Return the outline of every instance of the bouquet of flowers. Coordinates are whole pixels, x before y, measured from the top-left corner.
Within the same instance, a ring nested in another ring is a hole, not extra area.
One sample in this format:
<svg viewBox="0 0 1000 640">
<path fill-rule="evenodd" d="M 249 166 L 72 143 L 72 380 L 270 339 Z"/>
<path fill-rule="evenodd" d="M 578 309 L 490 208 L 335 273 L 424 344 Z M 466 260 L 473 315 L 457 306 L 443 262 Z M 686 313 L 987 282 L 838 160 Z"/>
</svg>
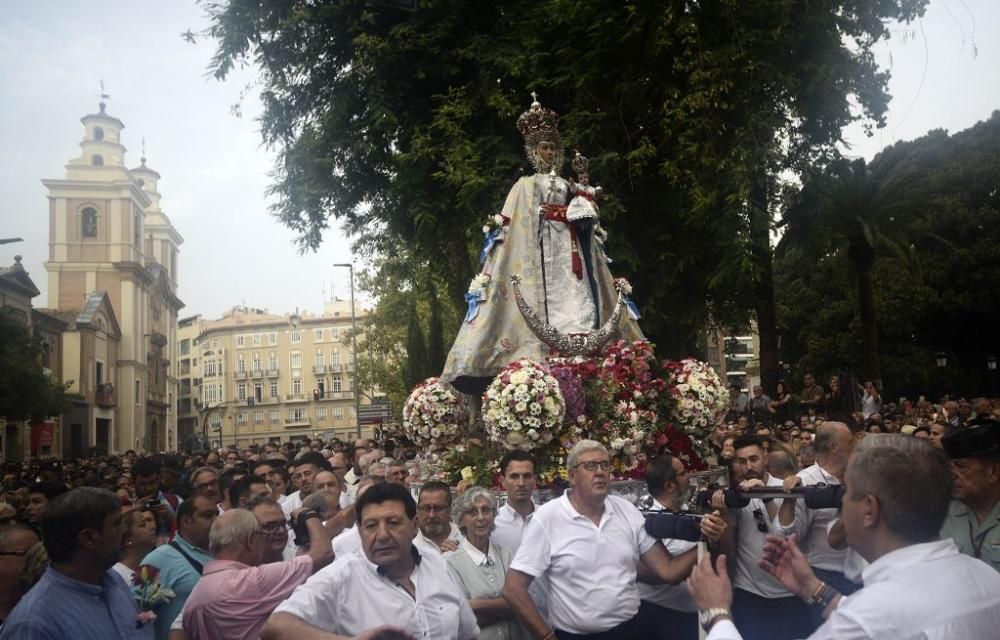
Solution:
<svg viewBox="0 0 1000 640">
<path fill-rule="evenodd" d="M 483 395 L 483 419 L 490 438 L 508 450 L 521 449 L 529 451 L 541 448 L 558 438 L 566 409 L 559 382 L 546 366 L 525 359 L 511 363 L 493 380 Z"/>
<path fill-rule="evenodd" d="M 403 432 L 414 444 L 437 449 L 449 445 L 459 437 L 468 422 L 468 409 L 464 398 L 447 387 L 437 377 L 431 377 L 417 385 L 405 402 L 403 409 Z"/>
<path fill-rule="evenodd" d="M 704 457 L 710 453 L 703 445 L 714 424 L 715 414 L 727 408 L 727 392 L 724 384 L 712 367 L 704 362 L 689 358 L 679 361 L 668 362 L 664 365 L 669 372 L 669 388 L 674 401 L 672 420 L 675 427 L 692 438 L 703 450 L 698 452 Z"/>
<path fill-rule="evenodd" d="M 137 617 L 136 628 L 140 628 L 145 624 L 156 621 L 156 614 L 152 611 L 157 605 L 168 602 L 176 595 L 171 589 L 161 586 L 158 581 L 159 569 L 151 565 L 141 565 L 132 578 L 132 582 L 140 612 Z"/>
</svg>

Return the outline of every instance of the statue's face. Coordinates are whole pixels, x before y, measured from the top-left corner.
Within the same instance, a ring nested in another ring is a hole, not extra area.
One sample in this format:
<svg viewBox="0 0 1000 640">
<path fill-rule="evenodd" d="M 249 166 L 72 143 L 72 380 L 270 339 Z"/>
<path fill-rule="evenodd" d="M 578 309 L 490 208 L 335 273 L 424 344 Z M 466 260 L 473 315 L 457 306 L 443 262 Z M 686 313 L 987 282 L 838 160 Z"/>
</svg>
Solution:
<svg viewBox="0 0 1000 640">
<path fill-rule="evenodd" d="M 554 163 L 557 153 L 557 148 L 555 144 L 551 142 L 544 141 L 539 143 L 536 149 L 539 158 L 544 164 L 549 165 Z"/>
</svg>

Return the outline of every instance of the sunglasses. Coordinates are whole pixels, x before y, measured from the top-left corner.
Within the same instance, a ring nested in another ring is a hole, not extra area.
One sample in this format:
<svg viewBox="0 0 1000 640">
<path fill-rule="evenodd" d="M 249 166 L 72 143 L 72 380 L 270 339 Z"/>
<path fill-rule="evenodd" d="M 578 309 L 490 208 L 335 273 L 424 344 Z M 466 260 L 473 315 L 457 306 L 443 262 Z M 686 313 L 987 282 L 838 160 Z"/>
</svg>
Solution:
<svg viewBox="0 0 1000 640">
<path fill-rule="evenodd" d="M 755 520 L 758 531 L 762 533 L 767 533 L 769 529 L 764 517 L 763 511 L 759 507 L 753 511 L 753 515 Z"/>
</svg>

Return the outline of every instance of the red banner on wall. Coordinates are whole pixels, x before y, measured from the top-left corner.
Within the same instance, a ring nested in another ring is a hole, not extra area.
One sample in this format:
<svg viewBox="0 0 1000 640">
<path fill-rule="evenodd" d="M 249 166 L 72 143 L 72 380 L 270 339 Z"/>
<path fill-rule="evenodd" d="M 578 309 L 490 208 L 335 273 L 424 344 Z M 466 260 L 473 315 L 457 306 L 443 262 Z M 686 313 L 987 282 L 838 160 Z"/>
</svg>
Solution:
<svg viewBox="0 0 1000 640">
<path fill-rule="evenodd" d="M 34 456 L 41 455 L 41 448 L 50 448 L 54 445 L 55 422 L 36 422 L 31 424 L 31 451 Z"/>
</svg>

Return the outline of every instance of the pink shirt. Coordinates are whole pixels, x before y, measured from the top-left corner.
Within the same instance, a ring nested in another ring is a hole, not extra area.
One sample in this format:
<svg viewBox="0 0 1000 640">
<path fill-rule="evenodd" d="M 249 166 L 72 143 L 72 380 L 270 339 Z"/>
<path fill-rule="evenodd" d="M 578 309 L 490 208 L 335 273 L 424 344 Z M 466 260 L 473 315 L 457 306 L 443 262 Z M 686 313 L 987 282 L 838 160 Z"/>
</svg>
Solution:
<svg viewBox="0 0 1000 640">
<path fill-rule="evenodd" d="M 288 598 L 296 587 L 304 583 L 313 573 L 312 559 L 304 555 L 289 561 L 273 563 L 252 567 L 232 560 L 216 560 L 205 565 L 203 575 L 185 603 L 183 611 L 183 628 L 190 640 L 214 640 L 223 638 L 258 639 L 263 626 L 277 605 Z"/>
</svg>

